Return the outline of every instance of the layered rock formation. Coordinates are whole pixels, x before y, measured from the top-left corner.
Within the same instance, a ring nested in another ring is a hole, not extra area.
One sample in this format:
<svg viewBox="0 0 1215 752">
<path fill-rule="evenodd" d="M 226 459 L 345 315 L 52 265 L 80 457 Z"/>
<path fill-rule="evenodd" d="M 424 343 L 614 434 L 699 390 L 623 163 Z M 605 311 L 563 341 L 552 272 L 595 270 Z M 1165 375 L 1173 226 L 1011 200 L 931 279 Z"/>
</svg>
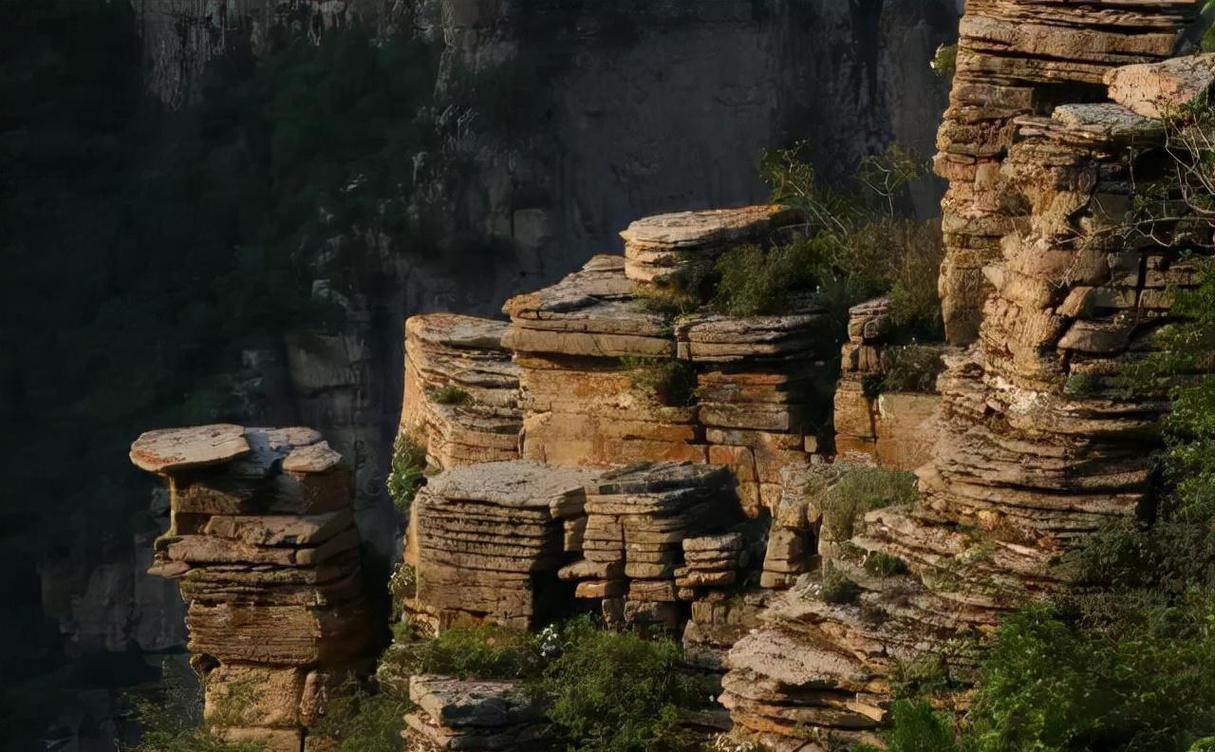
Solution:
<svg viewBox="0 0 1215 752">
<path fill-rule="evenodd" d="M 1193 284 L 1193 268 L 1183 260 L 1187 252 L 1210 253 L 1209 228 L 1196 234 L 1184 218 L 1151 223 L 1147 234 L 1134 200 L 1138 186 L 1175 184 L 1174 167 L 1157 145 L 1165 127 L 1117 102 L 1057 106 L 1050 117 L 1021 116 L 1000 176 L 1008 194 L 1025 208 L 1026 219 L 1000 241 L 1001 259 L 984 270 L 993 292 L 987 300 L 976 346 L 950 358 L 941 381 L 940 426 L 931 461 L 919 470 L 919 502 L 870 512 L 857 535 L 835 550 L 831 566 L 856 588 L 846 602 L 821 597 L 814 582 L 803 583 L 762 616 L 764 627 L 740 641 L 730 653 L 723 697 L 740 731 L 765 740 L 776 750 L 809 750 L 861 740 L 886 719 L 892 678 L 911 663 L 930 660 L 948 668 L 954 678 L 966 679 L 977 650 L 1005 613 L 1030 599 L 1058 592 L 1068 584 L 1055 564 L 1063 552 L 1110 521 L 1148 510 L 1152 504 L 1151 451 L 1166 404 L 1149 389 L 1127 389 L 1124 378 L 1152 347 L 1150 335 L 1170 319 L 1171 288 Z M 1170 91 L 1192 99 L 1194 89 L 1161 83 L 1153 91 L 1112 89 L 1112 96 L 1139 108 L 1144 100 L 1168 110 Z M 1170 64 L 1154 72 L 1134 71 L 1138 80 L 1169 78 Z M 864 566 L 873 557 L 882 557 L 885 569 Z M 1215 81 L 1211 63 L 1189 62 L 1203 67 Z"/>
<path fill-rule="evenodd" d="M 418 437 L 425 445 L 428 464 L 441 469 L 461 464 L 512 460 L 519 456 L 519 435 L 522 428 L 522 417 L 518 402 L 518 369 L 502 342 L 507 323 L 451 314 L 430 314 L 408 318 L 406 325 L 404 383 L 400 431 Z"/>
<path fill-rule="evenodd" d="M 542 710 L 532 704 L 523 688 L 512 682 L 463 680 L 431 675 L 410 677 L 409 698 L 416 708 L 405 716 L 405 752 L 441 752 L 447 750 L 512 750 L 541 752 L 559 748 L 544 721 Z"/>
<path fill-rule="evenodd" d="M 840 455 L 865 455 L 881 465 L 902 470 L 914 470 L 927 460 L 934 441 L 931 419 L 940 401 L 935 393 L 892 390 L 883 383 L 891 365 L 883 355 L 891 346 L 887 341 L 889 300 L 882 298 L 853 307 L 850 311 L 847 342 L 841 348 L 841 377 L 835 389 L 833 419 L 836 452 Z M 939 348 L 928 346 L 929 355 Z"/>
<path fill-rule="evenodd" d="M 405 556 L 416 567 L 417 583 L 416 599 L 406 604 L 413 620 L 436 632 L 458 621 L 485 619 L 524 630 L 562 613 L 571 601 L 556 574 L 567 559 L 566 532 L 583 513 L 586 502 L 585 488 L 598 475 L 595 471 L 576 468 L 549 468 L 527 460 L 463 466 L 435 475 L 419 493 L 412 506 L 410 542 L 417 547 Z"/>
<path fill-rule="evenodd" d="M 638 222 L 624 232 L 627 257 L 600 256 L 554 286 L 510 299 L 503 308 L 513 322 L 503 341 L 514 351 L 519 365 L 524 417 L 523 456 L 556 464 L 605 464 L 647 460 L 688 460 L 729 466 L 735 471 L 744 508 L 752 517 L 776 503 L 783 468 L 806 463 L 817 448 L 816 431 L 829 411 L 825 387 L 828 318 L 810 303 L 789 315 L 736 318 L 701 312 L 676 317 L 651 299 L 668 295 L 676 279 L 720 254 L 724 248 L 746 242 L 767 242 L 782 210 L 759 205 L 736 210 L 665 215 Z"/>
<path fill-rule="evenodd" d="M 372 619 L 359 562 L 359 535 L 353 522 L 351 472 L 317 432 L 306 428 L 248 429 L 230 424 L 145 432 L 131 447 L 131 459 L 139 468 L 163 476 L 171 494 L 171 528 L 156 541 L 152 573 L 176 580 L 188 605 L 186 620 L 192 665 L 203 681 L 206 720 L 228 739 L 261 742 L 272 752 L 300 752 L 307 732 L 324 711 L 327 697 L 352 677 L 367 670 L 374 639 Z"/>
<path fill-rule="evenodd" d="M 990 288 L 982 277 L 982 267 L 1000 258 L 999 240 L 1013 229 L 1013 219 L 1024 212 L 1002 200 L 1004 181 L 1000 168 L 1016 135 L 1018 116 L 1048 114 L 1058 103 L 1100 101 L 1105 95 L 1102 78 L 1112 69 L 1134 63 L 1158 61 L 1173 54 L 1183 28 L 1194 20 L 1201 4 L 1198 0 L 1137 0 L 1079 5 L 1040 0 L 970 0 L 961 23 L 955 75 L 948 108 L 938 135 L 937 173 L 951 182 L 942 206 L 946 253 L 939 284 L 948 339 L 953 344 L 969 344 L 978 336 L 981 306 Z"/>
</svg>

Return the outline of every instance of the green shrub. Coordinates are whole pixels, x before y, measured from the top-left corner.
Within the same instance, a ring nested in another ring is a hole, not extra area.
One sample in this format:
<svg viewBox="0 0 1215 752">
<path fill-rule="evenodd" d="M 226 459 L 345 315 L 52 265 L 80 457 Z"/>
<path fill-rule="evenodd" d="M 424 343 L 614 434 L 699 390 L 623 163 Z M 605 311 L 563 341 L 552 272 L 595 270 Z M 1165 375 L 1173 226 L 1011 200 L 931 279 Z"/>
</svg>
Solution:
<svg viewBox="0 0 1215 752">
<path fill-rule="evenodd" d="M 402 748 L 401 733 L 404 727 L 404 716 L 413 706 L 403 692 L 381 691 L 373 694 L 361 689 L 353 689 L 330 699 L 320 722 L 309 730 L 309 735 L 322 737 L 332 744 L 317 747 L 328 752 L 399 752 Z"/>
<path fill-rule="evenodd" d="M 1027 749 L 1057 752 L 1090 750 L 1172 752 L 1186 750 L 1195 739 L 1215 733 L 1215 673 L 1210 669 L 1215 650 L 1215 603 L 1210 594 L 1194 591 L 1172 605 L 1140 605 L 1120 595 L 1111 597 L 1108 607 L 1097 619 L 1070 617 L 1047 606 L 1032 607 L 1015 614 L 1000 627 L 992 652 L 982 665 L 981 678 L 973 707 L 968 715 L 967 750 L 997 752 Z"/>
<path fill-rule="evenodd" d="M 623 357 L 619 360 L 621 367 L 627 370 L 630 379 L 635 387 L 653 396 L 663 406 L 685 406 L 693 403 L 697 382 L 695 369 L 690 362 L 669 358 L 663 359 L 657 358 Z"/>
<path fill-rule="evenodd" d="M 807 239 L 803 239 L 766 249 L 751 244 L 730 248 L 716 261 L 716 269 L 720 278 L 712 302 L 713 308 L 720 313 L 731 316 L 750 316 L 784 314 L 793 310 L 798 299 L 815 290 L 822 265 L 818 246 Z"/>
<path fill-rule="evenodd" d="M 956 43 L 947 45 L 940 45 L 937 49 L 933 59 L 930 64 L 931 68 L 939 76 L 943 77 L 952 75 L 956 70 L 958 50 L 958 45 Z"/>
<path fill-rule="evenodd" d="M 826 603 L 838 605 L 857 603 L 861 594 L 861 588 L 828 561 L 823 570 L 820 591 L 820 597 Z"/>
<path fill-rule="evenodd" d="M 917 498 L 916 478 L 912 473 L 895 471 L 882 468 L 856 466 L 845 468 L 833 482 L 819 483 L 808 488 L 806 492 L 819 494 L 819 503 L 823 516 L 822 526 L 828 540 L 843 541 L 852 537 L 856 521 L 867 512 L 892 505 L 909 504 Z"/>
<path fill-rule="evenodd" d="M 166 675 L 164 688 L 155 699 L 143 698 L 135 701 L 136 714 L 142 731 L 140 742 L 135 747 L 123 747 L 130 752 L 262 752 L 264 747 L 260 742 L 227 742 L 219 735 L 217 725 L 241 725 L 241 714 L 245 702 L 250 699 L 245 691 L 238 687 L 233 688 L 220 706 L 212 711 L 210 718 L 204 722 L 201 698 L 196 690 L 188 689 L 183 681 Z"/>
<path fill-rule="evenodd" d="M 1070 397 L 1079 398 L 1085 398 L 1092 397 L 1100 393 L 1101 387 L 1101 379 L 1093 374 L 1083 373 L 1070 374 L 1064 385 L 1064 394 Z"/>
<path fill-rule="evenodd" d="M 463 389 L 454 385 L 448 384 L 440 387 L 434 387 L 426 389 L 426 395 L 429 400 L 437 404 L 444 405 L 464 405 L 470 403 L 472 399 L 471 395 Z"/>
<path fill-rule="evenodd" d="M 887 347 L 883 352 L 884 372 L 880 384 L 880 391 L 903 392 L 936 393 L 936 379 L 944 371 L 945 367 L 939 347 L 913 345 Z"/>
<path fill-rule="evenodd" d="M 900 558 L 880 552 L 872 552 L 865 558 L 864 567 L 866 571 L 881 577 L 887 577 L 904 574 L 908 571 L 906 563 Z"/>
<path fill-rule="evenodd" d="M 548 707 L 550 720 L 562 735 L 570 752 L 657 752 L 687 748 L 688 742 L 678 723 L 684 711 L 700 706 L 709 693 L 702 683 L 684 672 L 680 646 L 668 639 L 648 640 L 636 634 L 596 630 L 587 619 L 577 619 L 562 626 L 553 637 L 558 656 L 548 665 L 533 690 Z"/>
<path fill-rule="evenodd" d="M 892 708 L 891 715 L 892 728 L 888 736 L 888 752 L 957 752 L 959 748 L 948 716 L 935 710 L 926 700 L 897 700 Z"/>
<path fill-rule="evenodd" d="M 401 432 L 395 440 L 389 474 L 386 480 L 387 489 L 395 507 L 403 514 L 408 513 L 417 492 L 424 480 L 424 472 L 426 468 L 426 448 L 424 442 L 406 432 Z"/>
<path fill-rule="evenodd" d="M 419 674 L 439 674 L 467 679 L 519 679 L 536 676 L 544 666 L 536 636 L 492 624 L 479 624 L 450 628 L 443 631 L 435 638 L 419 639 L 400 633 L 387 659 L 392 660 L 394 673 L 400 676 Z"/>
</svg>

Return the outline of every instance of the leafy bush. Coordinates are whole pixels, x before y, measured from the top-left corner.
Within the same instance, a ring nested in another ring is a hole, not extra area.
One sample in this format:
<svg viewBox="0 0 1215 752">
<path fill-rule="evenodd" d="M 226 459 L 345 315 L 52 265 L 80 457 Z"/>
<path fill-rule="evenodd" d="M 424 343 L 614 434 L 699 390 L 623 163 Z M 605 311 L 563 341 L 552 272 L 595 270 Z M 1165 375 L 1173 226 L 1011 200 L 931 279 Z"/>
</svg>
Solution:
<svg viewBox="0 0 1215 752">
<path fill-rule="evenodd" d="M 873 467 L 854 466 L 845 468 L 835 481 L 815 481 L 806 492 L 818 495 L 823 517 L 822 526 L 828 540 L 845 541 L 853 536 L 856 521 L 867 512 L 888 506 L 912 503 L 917 497 L 916 479 L 914 474 Z"/>
<path fill-rule="evenodd" d="M 888 739 L 888 752 L 958 752 L 959 748 L 956 742 L 949 718 L 936 710 L 925 700 L 897 700 L 892 708 L 891 715 L 892 729 Z"/>
<path fill-rule="evenodd" d="M 426 468 L 426 448 L 423 442 L 409 433 L 401 432 L 394 442 L 393 452 L 389 474 L 386 480 L 387 489 L 395 507 L 403 514 L 408 512 L 416 495 L 424 480 L 424 472 Z"/>
<path fill-rule="evenodd" d="M 1186 750 L 1195 739 L 1215 733 L 1215 674 L 1210 667 L 1215 651 L 1215 603 L 1210 594 L 1194 591 L 1174 605 L 1149 605 L 1138 609 L 1122 596 L 1113 596 L 1107 612 L 1116 618 L 1095 622 L 1062 614 L 1046 606 L 1031 607 L 1011 617 L 1001 626 L 992 652 L 983 664 L 979 688 L 969 715 L 966 749 L 980 752 L 1031 749 L 1053 752 L 1092 750 L 1163 752 Z"/>
<path fill-rule="evenodd" d="M 880 391 L 935 393 L 937 377 L 945 370 L 940 348 L 929 346 L 907 345 L 886 348 L 883 352 L 884 373 L 881 379 Z"/>
<path fill-rule="evenodd" d="M 569 752 L 657 752 L 687 748 L 678 721 L 685 710 L 701 705 L 709 693 L 703 685 L 685 673 L 679 645 L 668 639 L 648 640 L 636 634 L 596 630 L 587 619 L 569 621 L 558 630 L 556 645 L 558 655 L 545 669 L 534 690 L 549 709 L 549 718 L 564 738 Z"/>
<path fill-rule="evenodd" d="M 952 75 L 956 69 L 958 50 L 958 46 L 955 42 L 954 44 L 940 45 L 937 49 L 933 59 L 930 64 L 932 70 L 942 77 Z"/>
<path fill-rule="evenodd" d="M 820 590 L 820 597 L 826 603 L 838 605 L 856 603 L 862 591 L 857 584 L 850 579 L 840 570 L 828 562 L 823 568 Z"/>
<path fill-rule="evenodd" d="M 384 691 L 369 693 L 364 689 L 353 689 L 331 699 L 320 722 L 309 730 L 309 736 L 322 736 L 328 743 L 317 747 L 328 752 L 400 752 L 402 747 L 401 736 L 404 726 L 404 715 L 412 708 L 412 704 L 402 691 Z"/>
<path fill-rule="evenodd" d="M 444 405 L 462 405 L 470 403 L 472 399 L 471 395 L 463 389 L 454 385 L 448 384 L 440 387 L 434 387 L 426 390 L 426 395 L 429 400 L 437 404 Z"/>
<path fill-rule="evenodd" d="M 863 566 L 867 572 L 883 577 L 887 577 L 904 574 L 908 571 L 906 563 L 898 557 L 880 552 L 872 552 L 865 558 Z"/>
<path fill-rule="evenodd" d="M 760 274 L 760 279 L 747 285 L 745 277 L 740 280 L 736 299 L 764 304 L 766 291 L 776 289 L 774 307 L 794 297 L 789 291 L 812 292 L 827 307 L 839 333 L 847 322 L 847 308 L 865 300 L 887 293 L 891 298 L 891 320 L 906 337 L 939 338 L 942 330 L 937 283 L 943 248 L 938 220 L 922 222 L 900 217 L 897 210 L 909 183 L 924 172 L 924 161 L 894 144 L 885 153 L 865 158 L 857 168 L 856 183 L 863 190 L 841 191 L 820 185 L 815 169 L 803 158 L 801 147 L 767 152 L 761 161 L 761 172 L 771 189 L 771 200 L 795 208 L 805 220 L 799 229 L 802 236 L 784 245 L 788 260 L 768 252 L 776 267 L 795 267 L 788 279 L 762 265 L 767 261 L 750 252 L 734 263 L 736 267 Z"/>
<path fill-rule="evenodd" d="M 689 362 L 671 358 L 661 359 L 657 358 L 623 357 L 619 360 L 621 367 L 626 369 L 633 385 L 641 390 L 654 396 L 660 404 L 667 406 L 686 406 L 693 402 L 697 381 L 694 368 Z"/>
<path fill-rule="evenodd" d="M 387 659 L 393 661 L 395 673 L 400 676 L 419 674 L 439 674 L 462 678 L 491 679 L 518 679 L 536 676 L 544 666 L 539 645 L 534 635 L 490 624 L 479 624 L 449 628 L 441 632 L 436 638 L 420 639 L 400 633 Z"/>
<path fill-rule="evenodd" d="M 751 316 L 787 313 L 794 308 L 796 298 L 805 299 L 806 293 L 815 291 L 821 266 L 819 250 L 814 243 L 802 239 L 765 250 L 757 245 L 744 245 L 729 249 L 716 261 L 716 270 L 720 277 L 712 303 L 713 308 L 720 313 L 731 316 Z"/>
<path fill-rule="evenodd" d="M 125 748 L 130 752 L 263 752 L 264 745 L 253 742 L 228 742 L 218 732 L 218 725 L 240 725 L 240 715 L 245 702 L 250 699 L 246 688 L 234 687 L 221 704 L 212 710 L 208 719 L 204 720 L 201 697 L 196 687 L 190 690 L 181 679 L 166 674 L 164 688 L 156 698 L 141 698 L 134 703 L 142 733 L 140 741 L 135 747 Z"/>
</svg>

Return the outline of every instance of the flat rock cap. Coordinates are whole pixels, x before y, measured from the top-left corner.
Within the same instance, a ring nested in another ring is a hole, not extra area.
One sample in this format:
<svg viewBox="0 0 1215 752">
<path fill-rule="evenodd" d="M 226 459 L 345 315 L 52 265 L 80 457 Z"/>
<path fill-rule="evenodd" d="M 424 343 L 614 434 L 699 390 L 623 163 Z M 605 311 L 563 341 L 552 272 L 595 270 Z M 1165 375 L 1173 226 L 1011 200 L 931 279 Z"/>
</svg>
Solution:
<svg viewBox="0 0 1215 752">
<path fill-rule="evenodd" d="M 678 212 L 648 217 L 633 222 L 620 234 L 626 243 L 677 248 L 691 248 L 745 239 L 790 221 L 796 215 L 789 208 L 778 205 L 756 205 L 736 208 Z"/>
<path fill-rule="evenodd" d="M 250 453 L 250 446 L 245 437 L 245 427 L 232 424 L 213 424 L 195 427 L 153 430 L 141 434 L 132 445 L 129 454 L 131 461 L 138 467 L 149 472 L 162 473 L 194 467 L 210 466 L 225 463 Z"/>
</svg>

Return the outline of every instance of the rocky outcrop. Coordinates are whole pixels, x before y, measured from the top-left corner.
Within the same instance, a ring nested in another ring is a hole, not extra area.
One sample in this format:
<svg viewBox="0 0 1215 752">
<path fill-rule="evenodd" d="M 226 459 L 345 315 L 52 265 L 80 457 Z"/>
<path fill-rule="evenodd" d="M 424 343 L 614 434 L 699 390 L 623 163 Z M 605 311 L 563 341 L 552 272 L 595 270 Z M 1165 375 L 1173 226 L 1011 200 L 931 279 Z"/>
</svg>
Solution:
<svg viewBox="0 0 1215 752">
<path fill-rule="evenodd" d="M 568 559 L 567 540 L 578 529 L 586 501 L 585 487 L 597 476 L 596 471 L 576 468 L 551 468 L 527 461 L 469 464 L 433 476 L 415 499 L 411 512 L 410 543 L 416 543 L 416 551 L 408 551 L 405 558 L 416 566 L 417 597 L 406 605 L 413 621 L 436 632 L 460 621 L 484 619 L 524 630 L 562 613 L 571 602 L 556 573 Z"/>
<path fill-rule="evenodd" d="M 884 383 L 891 365 L 885 355 L 892 347 L 887 336 L 890 328 L 888 299 L 882 298 L 853 307 L 850 311 L 847 342 L 841 348 L 841 376 L 834 393 L 833 420 L 836 453 L 841 456 L 864 455 L 881 466 L 913 471 L 928 460 L 934 441 L 932 418 L 941 400 L 935 392 L 892 389 Z M 938 350 L 943 356 L 945 348 L 934 345 L 915 346 L 931 358 Z"/>
<path fill-rule="evenodd" d="M 641 221 L 624 233 L 635 260 L 601 255 L 554 286 L 510 299 L 503 308 L 513 322 L 504 339 L 519 363 L 524 417 L 522 456 L 555 464 L 615 464 L 647 460 L 684 460 L 729 466 L 735 471 L 744 508 L 751 517 L 776 503 L 783 468 L 806 463 L 817 448 L 816 430 L 830 410 L 822 379 L 828 372 L 825 355 L 831 336 L 827 317 L 811 303 L 787 315 L 733 318 L 704 311 L 678 316 L 651 302 L 650 295 L 665 295 L 680 269 L 705 262 L 727 246 L 770 237 L 779 211 L 767 206 L 684 214 Z M 642 242 L 654 254 L 643 268 L 638 266 Z"/>
<path fill-rule="evenodd" d="M 518 368 L 501 342 L 507 328 L 507 323 L 451 314 L 430 314 L 408 318 L 406 325 L 404 383 L 400 431 L 408 435 L 418 436 L 425 446 L 428 464 L 440 469 L 468 463 L 504 461 L 518 458 L 522 416 L 519 406 Z"/>
<path fill-rule="evenodd" d="M 156 541 L 152 573 L 176 580 L 189 607 L 186 615 L 191 663 L 203 682 L 206 720 L 228 739 L 260 742 L 271 752 L 300 752 L 308 729 L 322 715 L 327 697 L 351 678 L 367 670 L 375 632 L 359 560 L 359 535 L 353 521 L 351 471 L 315 430 L 302 428 L 248 429 L 230 424 L 146 432 L 131 446 L 131 461 L 142 469 L 162 476 L 168 484 L 171 502 L 171 528 Z"/>
<path fill-rule="evenodd" d="M 542 711 L 530 701 L 524 688 L 513 682 L 465 680 L 433 675 L 422 675 L 409 678 L 409 699 L 417 707 L 405 716 L 405 752 L 441 752 L 445 750 L 556 750 L 559 746 L 544 720 Z"/>
<path fill-rule="evenodd" d="M 1153 502 L 1151 449 L 1158 440 L 1155 429 L 1168 406 L 1150 387 L 1128 388 L 1124 378 L 1152 347 L 1151 334 L 1171 318 L 1169 288 L 1194 284 L 1186 252 L 1210 253 L 1210 235 L 1191 233 L 1184 218 L 1153 222 L 1149 238 L 1134 202 L 1137 186 L 1158 184 L 1175 173 L 1168 157 L 1155 149 L 1164 126 L 1117 103 L 1059 105 L 1049 117 L 1021 116 L 1000 175 L 1006 191 L 1025 208 L 1025 218 L 1000 243 L 1001 259 L 983 269 L 991 288 L 975 347 L 946 358 L 937 440 L 930 462 L 918 470 L 920 497 L 915 504 L 871 511 L 850 539 L 834 544 L 830 566 L 851 584 L 845 598 L 805 581 L 763 614 L 763 627 L 739 642 L 729 654 L 724 699 L 740 731 L 765 740 L 774 750 L 809 750 L 860 740 L 884 722 L 891 698 L 890 681 L 908 665 L 929 660 L 946 668 L 954 680 L 966 680 L 982 645 L 1004 614 L 1032 599 L 1060 592 L 1069 585 L 1057 563 L 1061 554 L 1110 521 L 1149 511 Z M 1151 73 L 1138 69 L 1136 77 L 1168 76 L 1177 63 Z M 1202 86 L 1173 88 L 1183 99 Z"/>
<path fill-rule="evenodd" d="M 1202 4 L 1196 0 L 1134 0 L 1130 2 L 1077 5 L 1040 0 L 970 0 L 961 23 L 956 68 L 950 99 L 938 136 L 937 173 L 951 182 L 942 206 L 946 251 L 939 287 L 949 343 L 965 345 L 977 338 L 983 300 L 991 290 L 981 274 L 984 266 L 1000 258 L 999 240 L 1013 229 L 1013 219 L 1025 212 L 1003 200 L 1004 182 L 1000 169 L 1017 132 L 1017 117 L 1049 114 L 1058 103 L 1104 100 L 1103 78 L 1113 69 L 1135 63 L 1159 61 L 1172 55 L 1185 26 L 1193 21 Z"/>
</svg>

